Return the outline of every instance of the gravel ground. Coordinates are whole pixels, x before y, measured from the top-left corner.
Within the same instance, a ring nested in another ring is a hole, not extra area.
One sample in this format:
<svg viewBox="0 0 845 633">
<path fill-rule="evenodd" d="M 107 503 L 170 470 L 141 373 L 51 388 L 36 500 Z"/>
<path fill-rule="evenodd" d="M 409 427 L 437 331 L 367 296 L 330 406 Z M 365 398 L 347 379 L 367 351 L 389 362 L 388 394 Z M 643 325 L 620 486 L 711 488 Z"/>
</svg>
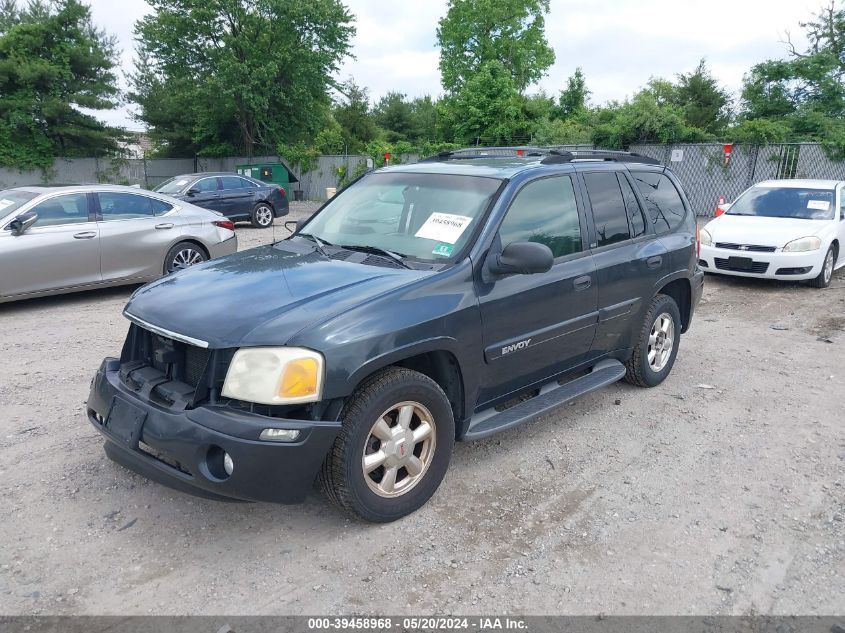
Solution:
<svg viewBox="0 0 845 633">
<path fill-rule="evenodd" d="M 0 614 L 317 614 L 321 613 L 722 614 L 845 614 L 845 437 L 842 385 L 845 380 L 845 271 L 838 272 L 829 290 L 708 276 L 704 297 L 669 380 L 652 391 L 614 384 L 530 425 L 485 440 L 457 445 L 447 477 L 432 501 L 417 513 L 391 525 L 373 526 L 352 521 L 314 494 L 304 505 L 226 504 L 197 499 L 154 484 L 110 462 L 82 412 L 90 379 L 103 356 L 118 354 L 127 326 L 120 313 L 132 287 L 0 305 Z M 242 249 L 271 240 L 271 232 L 239 227 Z M 291 219 L 311 212 L 314 206 L 297 204 Z"/>
</svg>

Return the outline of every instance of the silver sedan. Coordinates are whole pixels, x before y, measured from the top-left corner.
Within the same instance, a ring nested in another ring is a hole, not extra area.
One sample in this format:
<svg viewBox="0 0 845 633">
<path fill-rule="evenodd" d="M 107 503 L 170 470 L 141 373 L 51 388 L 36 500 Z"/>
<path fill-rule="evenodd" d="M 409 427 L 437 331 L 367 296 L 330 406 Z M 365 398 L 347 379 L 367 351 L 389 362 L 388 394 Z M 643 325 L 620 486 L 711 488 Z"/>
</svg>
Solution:
<svg viewBox="0 0 845 633">
<path fill-rule="evenodd" d="M 0 303 L 22 299 L 116 285 L 141 283 L 206 260 L 236 252 L 237 244 L 232 222 L 219 214 L 164 195 L 124 186 L 91 185 L 68 187 L 22 187 L 0 191 Z"/>
</svg>

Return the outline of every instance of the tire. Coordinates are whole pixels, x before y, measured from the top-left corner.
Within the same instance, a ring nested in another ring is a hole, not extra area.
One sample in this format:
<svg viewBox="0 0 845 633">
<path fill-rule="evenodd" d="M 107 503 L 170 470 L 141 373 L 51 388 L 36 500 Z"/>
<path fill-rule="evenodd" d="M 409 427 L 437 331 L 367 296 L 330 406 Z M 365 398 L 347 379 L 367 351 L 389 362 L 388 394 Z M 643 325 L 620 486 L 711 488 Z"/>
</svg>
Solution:
<svg viewBox="0 0 845 633">
<path fill-rule="evenodd" d="M 413 512 L 426 503 L 439 486 L 448 468 L 455 439 L 455 428 L 451 405 L 439 385 L 425 375 L 405 368 L 392 367 L 379 372 L 366 380 L 347 402 L 341 414 L 342 427 L 324 463 L 319 476 L 320 486 L 331 502 L 363 520 L 380 523 L 393 521 Z M 422 430 L 428 424 L 428 433 Z"/>
<path fill-rule="evenodd" d="M 170 249 L 167 254 L 164 261 L 164 273 L 168 274 L 185 269 L 208 260 L 209 258 L 204 249 L 196 244 L 191 242 L 179 242 Z"/>
<path fill-rule="evenodd" d="M 631 358 L 625 363 L 626 369 L 625 381 L 641 387 L 653 387 L 659 385 L 670 373 L 675 361 L 680 343 L 681 323 L 680 313 L 675 300 L 666 295 L 658 294 L 653 299 L 647 311 L 639 337 Z M 672 346 L 665 355 L 667 341 Z"/>
<path fill-rule="evenodd" d="M 259 202 L 254 208 L 250 217 L 250 220 L 253 226 L 257 228 L 268 228 L 273 225 L 275 213 L 272 206 L 266 202 Z"/>
<path fill-rule="evenodd" d="M 818 276 L 809 282 L 811 286 L 818 288 L 826 288 L 830 285 L 837 254 L 835 245 L 831 245 L 826 253 L 822 264 L 822 268 Z"/>
</svg>

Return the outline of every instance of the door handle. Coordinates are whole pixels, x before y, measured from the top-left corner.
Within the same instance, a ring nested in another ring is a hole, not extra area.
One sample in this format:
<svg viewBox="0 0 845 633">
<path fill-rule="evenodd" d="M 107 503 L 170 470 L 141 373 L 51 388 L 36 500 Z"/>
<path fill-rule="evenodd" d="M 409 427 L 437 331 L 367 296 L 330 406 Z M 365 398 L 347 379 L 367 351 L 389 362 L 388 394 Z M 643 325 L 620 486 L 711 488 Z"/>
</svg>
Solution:
<svg viewBox="0 0 845 633">
<path fill-rule="evenodd" d="M 96 237 L 96 232 L 90 231 L 85 231 L 87 232 L 82 232 L 74 234 L 73 237 L 76 239 L 90 239 Z"/>
<path fill-rule="evenodd" d="M 587 275 L 583 275 L 585 276 L 578 277 L 573 280 L 573 284 L 576 291 L 585 290 L 591 286 L 591 276 Z"/>
<path fill-rule="evenodd" d="M 160 229 L 158 230 L 166 229 L 170 229 L 174 227 L 174 223 L 160 223 L 162 224 L 155 225 L 155 229 Z"/>
<path fill-rule="evenodd" d="M 647 259 L 646 263 L 649 269 L 655 269 L 659 268 L 662 264 L 663 259 L 662 256 L 654 256 Z"/>
</svg>

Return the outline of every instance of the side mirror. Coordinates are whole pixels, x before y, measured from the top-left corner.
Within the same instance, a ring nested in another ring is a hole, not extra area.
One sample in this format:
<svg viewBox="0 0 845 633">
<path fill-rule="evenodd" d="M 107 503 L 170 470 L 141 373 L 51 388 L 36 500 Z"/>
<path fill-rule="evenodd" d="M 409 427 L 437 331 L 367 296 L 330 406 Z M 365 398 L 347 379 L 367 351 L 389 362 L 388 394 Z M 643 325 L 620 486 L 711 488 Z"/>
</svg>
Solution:
<svg viewBox="0 0 845 633">
<path fill-rule="evenodd" d="M 33 211 L 28 211 L 21 214 L 13 220 L 9 225 L 12 235 L 19 236 L 28 230 L 38 219 L 38 215 Z"/>
<path fill-rule="evenodd" d="M 190 197 L 191 197 L 200 193 L 201 193 L 199 189 L 194 187 L 190 187 L 186 192 L 186 195 Z"/>
<path fill-rule="evenodd" d="M 487 268 L 493 275 L 528 274 L 542 273 L 550 270 L 554 262 L 554 255 L 548 246 L 534 242 L 511 242 L 498 254 L 492 254 L 487 261 Z"/>
<path fill-rule="evenodd" d="M 284 227 L 292 234 L 301 230 L 309 220 L 311 218 L 304 218 L 306 219 L 293 220 L 289 220 L 284 222 Z"/>
</svg>

